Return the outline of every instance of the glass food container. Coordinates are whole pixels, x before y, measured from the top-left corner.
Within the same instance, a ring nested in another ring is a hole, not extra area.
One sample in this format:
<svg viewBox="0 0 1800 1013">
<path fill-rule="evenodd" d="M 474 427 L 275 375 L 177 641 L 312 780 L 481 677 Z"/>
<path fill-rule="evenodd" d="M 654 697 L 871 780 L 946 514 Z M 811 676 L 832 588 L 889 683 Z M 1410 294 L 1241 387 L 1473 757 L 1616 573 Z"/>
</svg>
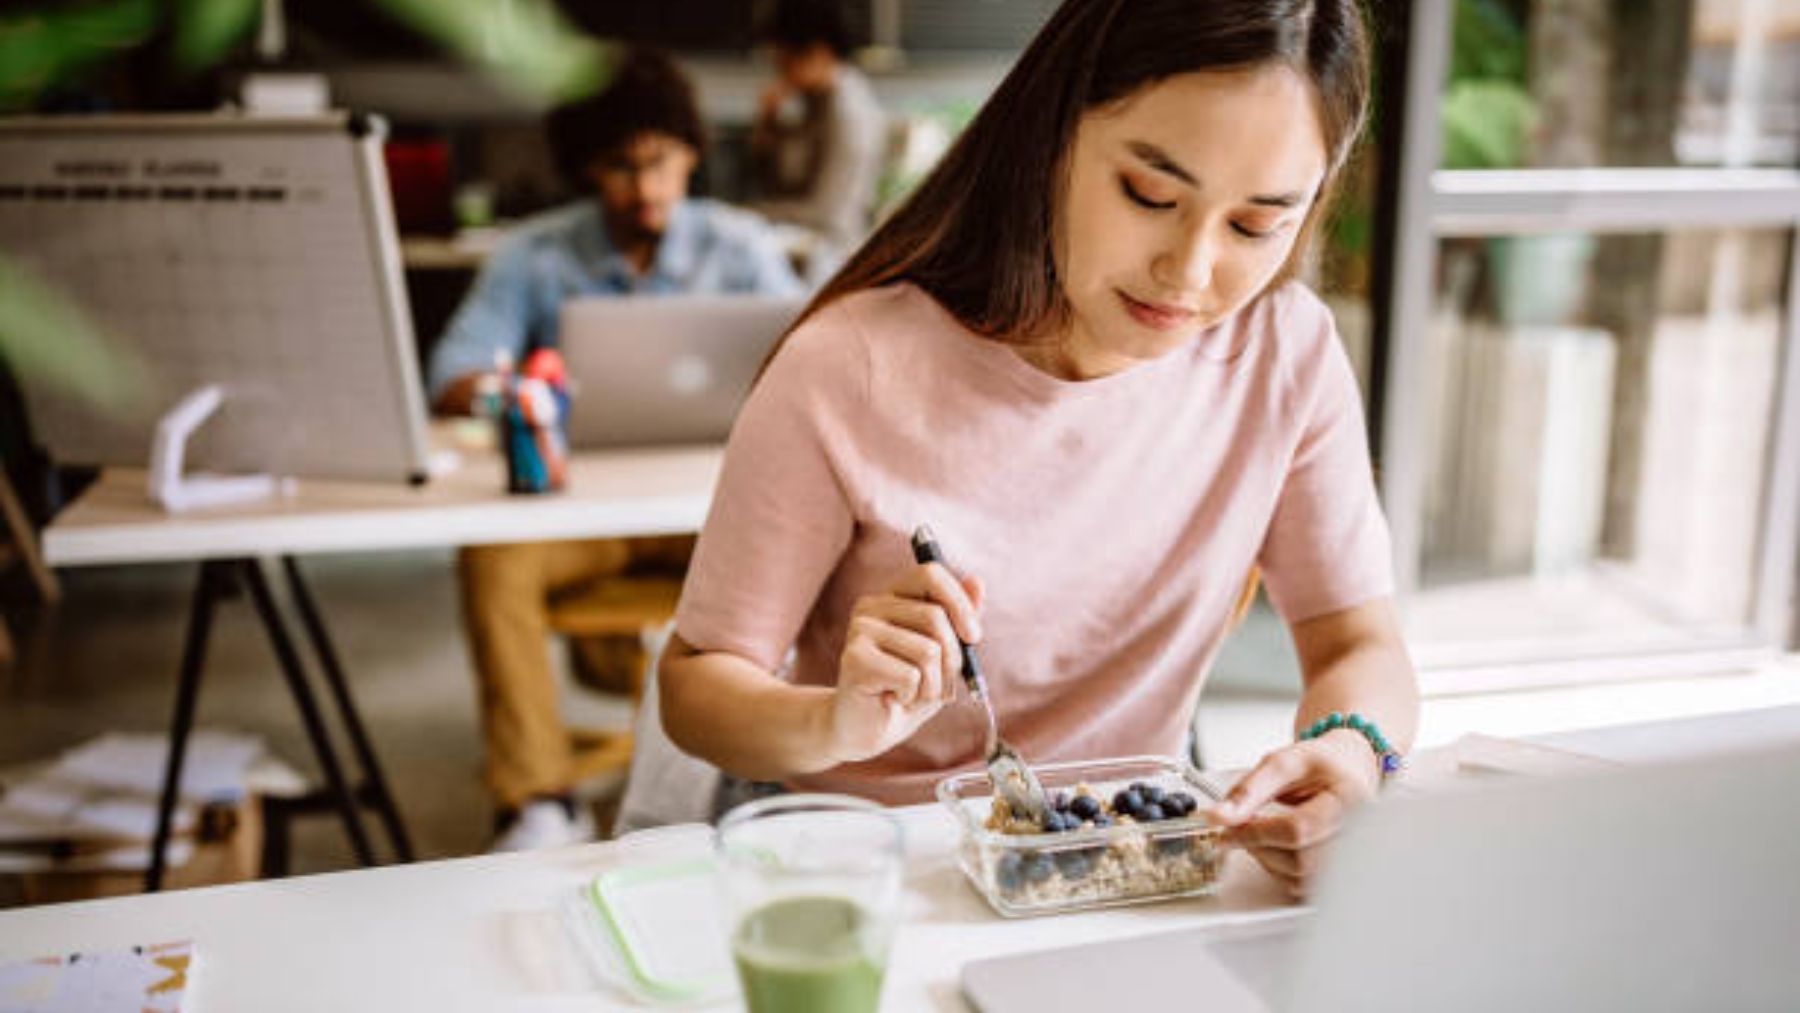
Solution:
<svg viewBox="0 0 1800 1013">
<path fill-rule="evenodd" d="M 1189 763 L 1165 757 L 1132 757 L 1033 766 L 1050 798 L 1069 802 L 1059 821 L 1077 825 L 1055 832 L 1040 831 L 1019 822 L 1006 826 L 1004 802 L 996 805 L 992 782 L 984 770 L 950 776 L 937 784 L 936 798 L 953 813 L 961 829 L 960 864 L 967 878 L 1001 916 L 1020 917 L 1206 894 L 1215 890 L 1225 859 L 1223 831 L 1208 824 L 1203 813 L 1220 799 Z M 1194 802 L 1168 801 L 1179 794 Z"/>
</svg>

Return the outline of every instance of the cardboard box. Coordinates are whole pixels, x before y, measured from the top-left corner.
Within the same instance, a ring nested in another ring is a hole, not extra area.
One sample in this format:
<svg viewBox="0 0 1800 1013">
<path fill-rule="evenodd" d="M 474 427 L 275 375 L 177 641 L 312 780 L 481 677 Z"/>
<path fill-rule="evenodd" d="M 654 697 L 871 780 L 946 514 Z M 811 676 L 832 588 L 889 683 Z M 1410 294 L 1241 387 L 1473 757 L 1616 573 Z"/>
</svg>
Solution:
<svg viewBox="0 0 1800 1013">
<path fill-rule="evenodd" d="M 165 890 L 251 881 L 258 878 L 264 837 L 260 795 L 248 794 L 237 803 L 212 805 L 202 808 L 192 855 L 186 863 L 169 866 L 164 881 Z M 144 868 L 95 871 L 45 871 L 20 874 L 23 900 L 28 904 L 59 903 L 135 894 L 143 891 Z M 148 844 L 130 845 L 148 852 Z"/>
</svg>

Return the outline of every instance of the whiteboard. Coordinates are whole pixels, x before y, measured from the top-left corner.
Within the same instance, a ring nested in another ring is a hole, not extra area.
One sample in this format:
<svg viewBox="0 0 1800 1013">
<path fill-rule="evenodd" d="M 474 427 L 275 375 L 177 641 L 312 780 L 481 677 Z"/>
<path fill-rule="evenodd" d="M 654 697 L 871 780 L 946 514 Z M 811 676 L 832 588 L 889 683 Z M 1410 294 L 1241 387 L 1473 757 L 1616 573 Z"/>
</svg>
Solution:
<svg viewBox="0 0 1800 1013">
<path fill-rule="evenodd" d="M 340 113 L 300 119 L 257 118 L 233 114 L 0 119 L 0 254 L 79 307 L 126 356 L 113 360 L 121 371 L 135 358 L 148 394 L 137 405 L 97 407 L 20 376 L 34 433 L 61 464 L 143 465 L 157 419 L 191 390 L 213 382 L 225 386 L 226 404 L 189 445 L 190 466 L 305 476 L 422 481 L 426 468 L 426 420 L 381 150 L 384 128 L 370 117 Z"/>
</svg>

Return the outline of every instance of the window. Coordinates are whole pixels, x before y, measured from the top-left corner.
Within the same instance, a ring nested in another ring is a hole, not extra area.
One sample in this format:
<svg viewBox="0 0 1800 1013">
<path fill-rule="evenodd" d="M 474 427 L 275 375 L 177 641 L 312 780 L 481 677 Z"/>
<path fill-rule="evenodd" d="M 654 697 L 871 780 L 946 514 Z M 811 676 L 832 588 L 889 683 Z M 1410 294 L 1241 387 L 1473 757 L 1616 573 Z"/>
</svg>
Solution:
<svg viewBox="0 0 1800 1013">
<path fill-rule="evenodd" d="M 1789 623 L 1800 500 L 1800 355 L 1796 355 L 1796 241 L 1800 207 L 1800 10 L 1758 0 L 1620 4 L 1465 0 L 1409 5 L 1394 234 L 1381 339 L 1378 452 L 1409 636 L 1423 668 L 1452 684 L 1470 669 L 1544 661 L 1567 676 L 1575 660 L 1655 656 L 1710 667 L 1730 653 L 1778 647 Z"/>
</svg>

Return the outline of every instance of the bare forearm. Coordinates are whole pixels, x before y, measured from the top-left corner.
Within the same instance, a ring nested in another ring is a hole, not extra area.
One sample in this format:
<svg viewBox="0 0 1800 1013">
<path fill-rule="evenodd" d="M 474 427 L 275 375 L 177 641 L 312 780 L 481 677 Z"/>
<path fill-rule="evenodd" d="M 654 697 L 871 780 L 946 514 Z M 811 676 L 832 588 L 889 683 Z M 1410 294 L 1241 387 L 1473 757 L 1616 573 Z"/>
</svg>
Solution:
<svg viewBox="0 0 1800 1013">
<path fill-rule="evenodd" d="M 660 708 L 664 729 L 679 748 L 738 777 L 759 780 L 777 780 L 826 769 L 837 764 L 828 749 L 833 691 L 820 687 L 794 686 L 745 659 L 721 652 L 701 653 L 676 640 L 665 655 L 659 673 Z"/>
<path fill-rule="evenodd" d="M 1304 674 L 1305 688 L 1296 717 L 1296 732 L 1331 713 L 1358 713 L 1375 721 L 1388 741 L 1402 752 L 1410 749 L 1416 737 L 1419 715 L 1419 697 L 1417 680 L 1391 600 L 1381 599 L 1349 610 L 1296 624 L 1292 632 Z"/>
<path fill-rule="evenodd" d="M 1296 715 L 1296 732 L 1331 713 L 1358 713 L 1375 721 L 1388 741 L 1403 753 L 1410 749 L 1416 737 L 1419 713 L 1419 693 L 1412 665 L 1404 650 L 1378 642 L 1358 646 L 1341 654 L 1309 678 Z"/>
</svg>

